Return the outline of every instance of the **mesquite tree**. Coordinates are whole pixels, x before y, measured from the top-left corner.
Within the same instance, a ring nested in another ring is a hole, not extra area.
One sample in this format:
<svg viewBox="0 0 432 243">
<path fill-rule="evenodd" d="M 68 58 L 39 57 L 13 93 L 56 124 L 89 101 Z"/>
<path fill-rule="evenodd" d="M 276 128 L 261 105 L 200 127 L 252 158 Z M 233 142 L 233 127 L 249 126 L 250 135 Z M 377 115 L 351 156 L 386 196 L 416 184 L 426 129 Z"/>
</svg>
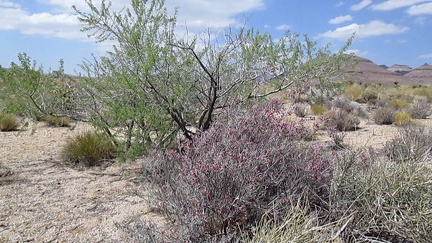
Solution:
<svg viewBox="0 0 432 243">
<path fill-rule="evenodd" d="M 190 127 L 195 127 L 197 131 L 205 131 L 209 129 L 218 111 L 229 106 L 264 97 L 286 89 L 295 84 L 300 84 L 321 77 L 323 81 L 330 74 L 325 72 L 328 60 L 316 61 L 317 54 L 327 53 L 330 60 L 340 60 L 349 43 L 336 54 L 330 55 L 327 48 L 317 49 L 316 44 L 307 38 L 301 39 L 295 34 L 288 33 L 277 41 L 268 34 L 262 34 L 252 29 L 230 29 L 218 35 L 209 31 L 205 34 L 180 37 L 176 35 L 176 13 L 169 15 L 164 0 L 131 0 L 131 5 L 119 11 L 113 11 L 110 2 L 103 1 L 99 7 L 90 0 L 86 0 L 89 11 L 75 9 L 83 25 L 83 29 L 99 41 L 113 43 L 113 50 L 102 57 L 97 57 L 83 64 L 83 68 L 87 73 L 85 88 L 89 97 L 86 101 L 92 107 L 94 124 L 115 137 L 112 131 L 117 131 L 124 135 L 126 148 L 136 145 L 143 149 L 155 140 L 162 144 L 180 130 L 186 138 L 192 139 L 194 132 Z"/>
</svg>

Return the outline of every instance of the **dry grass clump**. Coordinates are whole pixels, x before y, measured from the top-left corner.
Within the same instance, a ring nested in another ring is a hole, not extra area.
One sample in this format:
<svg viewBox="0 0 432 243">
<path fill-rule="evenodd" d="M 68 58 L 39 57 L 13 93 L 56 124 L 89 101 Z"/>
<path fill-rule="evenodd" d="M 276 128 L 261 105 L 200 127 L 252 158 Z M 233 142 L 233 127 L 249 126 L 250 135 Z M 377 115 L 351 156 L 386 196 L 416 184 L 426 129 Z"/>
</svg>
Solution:
<svg viewBox="0 0 432 243">
<path fill-rule="evenodd" d="M 393 161 L 400 163 L 410 161 L 414 161 L 418 162 L 429 161 L 431 153 L 432 145 L 432 130 L 421 126 L 410 125 L 401 129 L 397 135 L 394 139 L 386 143 L 384 147 L 384 153 Z"/>
<path fill-rule="evenodd" d="M 66 145 L 63 148 L 61 153 L 63 159 L 69 162 L 76 163 L 76 164 L 81 163 L 87 166 L 91 166 L 99 164 L 102 160 L 114 158 L 116 154 L 116 147 L 113 143 L 111 139 L 107 136 L 103 134 L 94 132 L 85 132 L 68 140 Z"/>
<path fill-rule="evenodd" d="M 364 89 L 363 87 L 357 84 L 353 84 L 345 87 L 345 93 L 346 97 L 347 97 L 351 100 L 357 101 L 361 100 L 363 95 Z"/>
<path fill-rule="evenodd" d="M 41 120 L 42 121 L 46 122 L 48 126 L 53 127 L 70 127 L 71 125 L 72 120 L 70 118 L 66 117 L 62 117 L 50 115 L 46 115 L 42 117 Z"/>
<path fill-rule="evenodd" d="M 18 118 L 15 115 L 8 113 L 4 114 L 0 114 L 0 131 L 5 132 L 13 131 L 17 131 L 20 123 Z"/>
<path fill-rule="evenodd" d="M 299 117 L 306 117 L 308 115 L 310 107 L 309 106 L 307 103 L 296 103 L 293 108 L 294 114 L 298 116 Z"/>
<path fill-rule="evenodd" d="M 326 122 L 326 126 L 332 128 L 334 128 L 339 131 L 352 131 L 357 129 L 359 124 L 360 124 L 360 120 L 357 116 L 342 109 L 338 109 L 336 110 L 332 110 L 326 113 L 326 117 L 327 115 L 328 119 Z"/>
<path fill-rule="evenodd" d="M 429 103 L 428 103 L 426 99 L 418 99 L 420 100 L 415 100 L 411 107 L 408 111 L 412 117 L 412 118 L 417 119 L 424 119 L 428 116 L 431 115 L 431 107 Z"/>
<path fill-rule="evenodd" d="M 374 121 L 377 125 L 388 125 L 393 124 L 394 120 L 394 116 L 395 112 L 394 108 L 388 107 L 380 107 L 382 108 L 378 108 L 373 114 L 373 117 L 372 117 Z"/>
</svg>

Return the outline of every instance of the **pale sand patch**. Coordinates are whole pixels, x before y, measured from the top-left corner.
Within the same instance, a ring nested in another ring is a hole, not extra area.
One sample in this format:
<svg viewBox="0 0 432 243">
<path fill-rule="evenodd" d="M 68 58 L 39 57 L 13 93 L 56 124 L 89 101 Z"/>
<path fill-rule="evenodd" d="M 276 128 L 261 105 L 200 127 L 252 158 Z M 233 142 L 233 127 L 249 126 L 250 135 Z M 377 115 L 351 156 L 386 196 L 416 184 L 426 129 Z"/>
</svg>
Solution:
<svg viewBox="0 0 432 243">
<path fill-rule="evenodd" d="M 31 126 L 24 132 L 0 133 L 0 164 L 4 170 L 10 171 L 9 175 L 0 176 L 0 242 L 124 242 L 130 237 L 122 227 L 118 228 L 116 224 L 123 224 L 133 218 L 151 221 L 158 223 L 163 220 L 161 216 L 152 213 L 144 198 L 145 194 L 137 181 L 140 177 L 141 161 L 130 163 L 115 163 L 105 168 L 100 167 L 81 169 L 63 163 L 59 157 L 61 146 L 65 143 L 66 138 L 87 130 L 91 129 L 87 124 L 79 123 L 73 131 L 67 128 L 48 128 L 39 123 L 32 135 Z"/>
</svg>

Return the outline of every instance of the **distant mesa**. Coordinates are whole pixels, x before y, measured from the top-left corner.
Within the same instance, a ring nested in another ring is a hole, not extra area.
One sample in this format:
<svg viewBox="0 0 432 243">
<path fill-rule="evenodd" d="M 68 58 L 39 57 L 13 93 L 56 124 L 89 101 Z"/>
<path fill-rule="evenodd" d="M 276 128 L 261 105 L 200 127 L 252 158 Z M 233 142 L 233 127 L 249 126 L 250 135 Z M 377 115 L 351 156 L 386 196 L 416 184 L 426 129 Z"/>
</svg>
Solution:
<svg viewBox="0 0 432 243">
<path fill-rule="evenodd" d="M 404 85 L 425 85 L 432 86 L 432 65 L 426 64 L 414 69 L 406 65 L 398 64 L 388 67 L 385 65 L 380 65 L 376 64 L 370 60 L 362 57 L 354 56 L 351 60 L 350 64 L 343 66 L 347 73 L 345 80 L 346 79 L 357 83 L 370 84 L 376 83 L 389 86 L 397 84 Z"/>
<path fill-rule="evenodd" d="M 412 68 L 406 65 L 396 64 L 388 68 L 387 69 L 387 70 L 395 72 L 400 74 L 403 75 L 413 70 Z"/>
</svg>

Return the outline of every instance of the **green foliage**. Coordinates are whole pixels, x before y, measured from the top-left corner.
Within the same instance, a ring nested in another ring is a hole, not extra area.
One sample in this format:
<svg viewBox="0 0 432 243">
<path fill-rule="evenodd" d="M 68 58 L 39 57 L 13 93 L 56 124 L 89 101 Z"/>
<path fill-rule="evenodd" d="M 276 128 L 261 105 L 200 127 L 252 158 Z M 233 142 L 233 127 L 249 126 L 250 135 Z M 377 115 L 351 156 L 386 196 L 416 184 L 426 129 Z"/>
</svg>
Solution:
<svg viewBox="0 0 432 243">
<path fill-rule="evenodd" d="M 411 122 L 412 118 L 409 112 L 403 111 L 399 111 L 394 114 L 394 121 L 395 125 L 396 125 L 400 126 L 409 124 Z"/>
<path fill-rule="evenodd" d="M 5 114 L 0 113 L 0 131 L 6 132 L 10 131 L 14 131 L 18 130 L 19 124 L 20 124 L 18 118 L 14 115 L 9 113 Z"/>
<path fill-rule="evenodd" d="M 322 115 L 328 111 L 328 109 L 324 104 L 320 103 L 314 103 L 316 104 L 312 104 L 311 107 L 312 114 L 317 115 Z"/>
<path fill-rule="evenodd" d="M 107 135 L 99 133 L 89 131 L 78 135 L 73 138 L 69 139 L 66 144 L 61 151 L 62 157 L 65 160 L 72 163 L 81 163 L 87 166 L 93 166 L 99 164 L 102 160 L 114 158 L 117 152 L 116 147 L 112 141 Z"/>
<path fill-rule="evenodd" d="M 2 83 L 2 87 L 0 87 L 0 103 L 7 112 L 18 114 L 35 119 L 44 115 L 53 114 L 66 116 L 73 108 L 72 99 L 73 94 L 70 86 L 68 77 L 64 74 L 63 65 L 63 61 L 60 61 L 60 65 L 59 70 L 45 75 L 42 68 L 37 66 L 37 62 L 32 60 L 26 53 L 18 53 L 19 65 L 12 62 L 8 70 L 0 68 L 0 83 Z"/>
<path fill-rule="evenodd" d="M 343 54 L 351 40 L 339 52 L 332 54 L 329 50 L 329 46 L 317 48 L 316 43 L 307 37 L 299 38 L 298 34 L 286 33 L 285 37 L 277 39 L 252 29 L 228 29 L 222 34 L 215 34 L 209 30 L 207 35 L 187 36 L 181 39 L 175 37 L 176 13 L 169 15 L 166 9 L 164 0 L 145 0 L 143 1 L 131 1 L 131 5 L 118 12 L 112 11 L 110 2 L 104 1 L 98 8 L 90 1 L 86 1 L 90 11 L 82 11 L 75 8 L 84 30 L 101 42 L 112 40 L 115 44 L 114 49 L 102 58 L 97 58 L 82 65 L 88 77 L 85 81 L 83 89 L 89 94 L 86 100 L 91 108 L 92 122 L 97 128 L 107 133 L 114 138 L 117 134 L 127 138 L 121 149 L 125 151 L 135 148 L 145 152 L 154 139 L 160 145 L 174 136 L 177 130 L 188 139 L 192 139 L 194 133 L 189 127 L 194 127 L 201 132 L 209 129 L 221 109 L 234 105 L 264 98 L 293 86 L 318 79 L 321 86 L 314 87 L 323 94 L 338 87 L 337 83 L 329 78 L 339 75 L 339 68 L 348 56 Z M 150 138 L 150 133 L 155 134 L 155 138 Z"/>
<path fill-rule="evenodd" d="M 390 105 L 397 110 L 405 109 L 410 107 L 411 106 L 411 102 L 405 99 L 394 99 L 390 101 Z"/>
</svg>

